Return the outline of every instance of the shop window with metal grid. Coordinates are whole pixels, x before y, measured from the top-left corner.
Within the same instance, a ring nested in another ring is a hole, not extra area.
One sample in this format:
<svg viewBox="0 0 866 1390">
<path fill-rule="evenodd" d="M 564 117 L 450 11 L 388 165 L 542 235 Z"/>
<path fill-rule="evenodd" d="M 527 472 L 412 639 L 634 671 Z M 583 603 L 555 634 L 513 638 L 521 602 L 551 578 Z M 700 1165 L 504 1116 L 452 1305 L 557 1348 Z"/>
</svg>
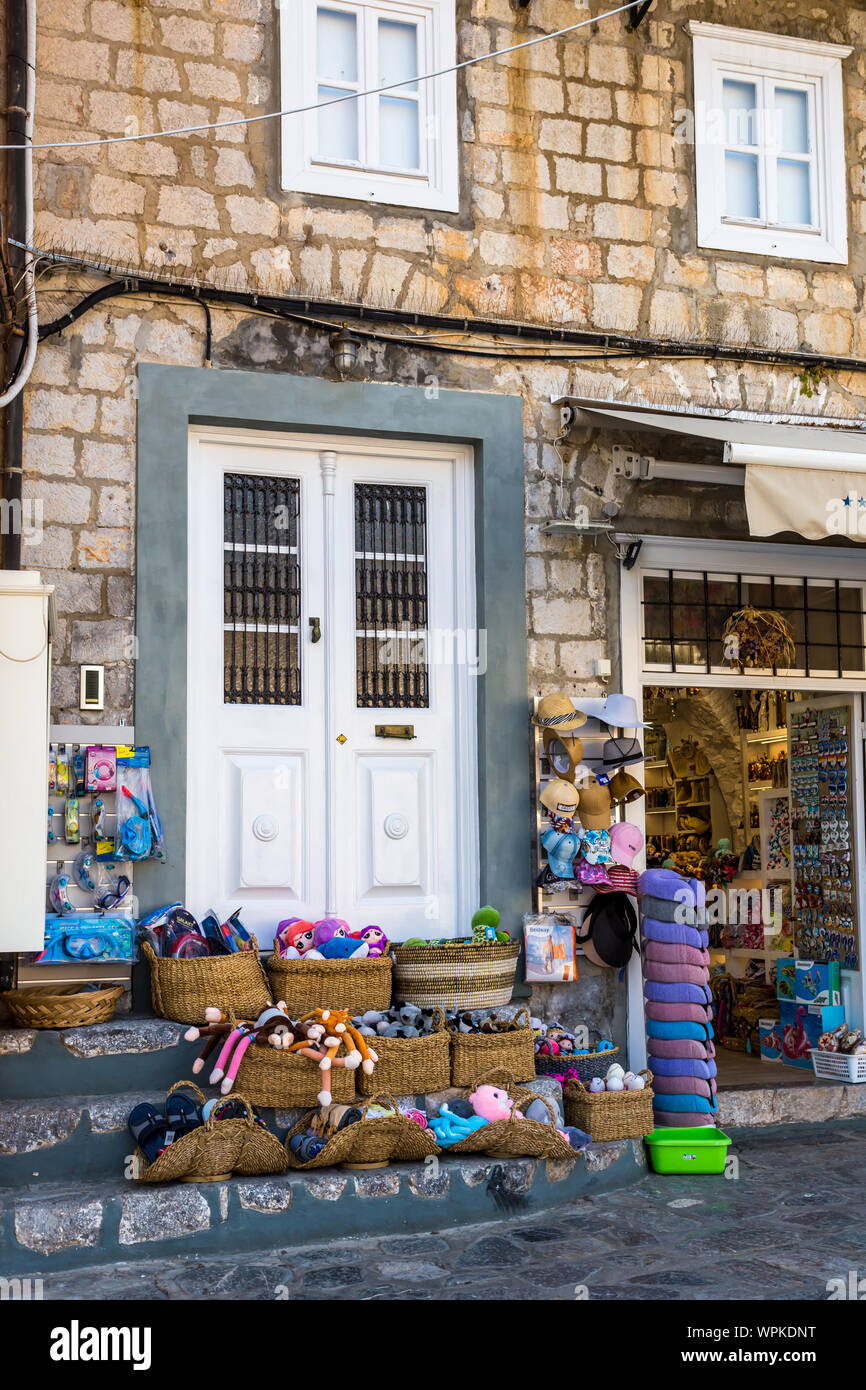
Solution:
<svg viewBox="0 0 866 1390">
<path fill-rule="evenodd" d="M 224 703 L 300 705 L 301 699 L 299 624 L 301 593 L 299 550 L 300 487 L 298 479 L 248 474 L 226 474 L 224 481 Z"/>
<path fill-rule="evenodd" d="M 354 484 L 356 632 L 356 703 L 359 708 L 424 708 L 429 706 L 429 676 L 427 654 L 428 595 L 427 540 L 427 495 L 425 487 L 363 483 Z"/>
<path fill-rule="evenodd" d="M 862 677 L 866 671 L 865 584 L 855 581 L 677 571 L 654 571 L 643 575 L 642 600 L 642 637 L 645 669 L 672 672 L 731 674 L 732 666 L 724 661 L 722 633 L 729 616 L 746 605 L 778 612 L 790 623 L 796 646 L 796 657 L 790 668 L 768 670 L 765 674 L 838 677 Z"/>
</svg>

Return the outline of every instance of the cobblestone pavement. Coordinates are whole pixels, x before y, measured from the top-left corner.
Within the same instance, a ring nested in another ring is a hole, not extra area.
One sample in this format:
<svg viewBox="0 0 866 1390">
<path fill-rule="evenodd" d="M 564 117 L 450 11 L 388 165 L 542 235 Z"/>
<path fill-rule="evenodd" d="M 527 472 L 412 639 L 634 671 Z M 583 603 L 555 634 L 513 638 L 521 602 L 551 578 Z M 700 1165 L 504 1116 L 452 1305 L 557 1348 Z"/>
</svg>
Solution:
<svg viewBox="0 0 866 1390">
<path fill-rule="evenodd" d="M 507 1212 L 496 1222 L 428 1235 L 387 1236 L 235 1256 L 196 1258 L 193 1254 L 146 1264 L 118 1264 L 58 1275 L 43 1274 L 45 1299 L 197 1300 L 201 1299 L 498 1300 L 620 1300 L 826 1300 L 828 1280 L 866 1272 L 866 1192 L 860 1178 L 866 1167 L 866 1120 L 740 1131 L 734 1144 L 739 1168 L 737 1177 L 651 1177 L 622 1191 L 587 1199 L 549 1213 Z"/>
</svg>

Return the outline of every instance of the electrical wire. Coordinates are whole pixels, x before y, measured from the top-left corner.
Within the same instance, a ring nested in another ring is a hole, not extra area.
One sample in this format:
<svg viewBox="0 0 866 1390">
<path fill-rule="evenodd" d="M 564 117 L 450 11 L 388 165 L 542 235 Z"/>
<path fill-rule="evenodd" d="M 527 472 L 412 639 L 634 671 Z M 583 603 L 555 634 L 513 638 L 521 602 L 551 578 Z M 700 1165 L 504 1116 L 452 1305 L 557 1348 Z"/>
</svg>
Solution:
<svg viewBox="0 0 866 1390">
<path fill-rule="evenodd" d="M 25 150 L 25 242 L 32 243 L 34 233 L 34 204 L 33 141 L 36 93 L 36 23 L 35 0 L 26 0 L 27 42 L 26 68 L 27 72 L 24 144 L 6 148 Z M 7 406 L 20 394 L 30 377 L 35 361 L 39 338 L 38 308 L 35 287 L 35 260 L 29 252 L 24 274 L 27 304 L 27 339 L 25 353 L 13 380 L 0 397 L 0 408 Z"/>
<path fill-rule="evenodd" d="M 354 101 L 453 74 L 483 62 L 488 62 L 547 41 L 566 36 L 589 25 L 596 24 L 633 8 L 634 0 L 629 1 L 598 16 L 592 16 L 577 23 L 548 34 L 543 34 L 499 50 L 464 60 L 448 67 L 396 82 L 330 99 L 324 102 L 224 121 L 211 122 L 159 131 L 81 141 L 46 142 L 30 146 L 35 150 L 75 149 L 168 138 L 211 130 L 216 130 L 314 112 L 348 101 Z M 15 151 L 20 146 L 0 145 L 1 151 Z"/>
</svg>

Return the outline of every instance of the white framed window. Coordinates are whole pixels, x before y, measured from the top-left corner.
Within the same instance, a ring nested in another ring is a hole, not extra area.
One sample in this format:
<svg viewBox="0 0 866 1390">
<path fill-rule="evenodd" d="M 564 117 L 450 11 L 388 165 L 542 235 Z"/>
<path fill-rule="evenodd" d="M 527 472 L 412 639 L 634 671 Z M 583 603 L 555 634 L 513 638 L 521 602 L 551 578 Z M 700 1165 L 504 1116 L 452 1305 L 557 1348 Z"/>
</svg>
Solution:
<svg viewBox="0 0 866 1390">
<path fill-rule="evenodd" d="M 847 207 L 842 60 L 853 51 L 850 47 L 693 21 L 688 26 L 693 37 L 695 108 L 693 118 L 696 166 L 698 243 L 701 247 L 784 258 L 845 264 L 848 260 Z"/>
<path fill-rule="evenodd" d="M 318 105 L 320 110 L 282 118 L 282 185 L 286 190 L 443 211 L 458 211 L 458 159 L 455 73 L 422 82 L 421 76 L 454 65 L 456 52 L 455 0 L 293 0 L 292 6 L 282 5 L 280 35 L 283 108 Z M 352 99 L 351 92 L 373 93 Z"/>
</svg>

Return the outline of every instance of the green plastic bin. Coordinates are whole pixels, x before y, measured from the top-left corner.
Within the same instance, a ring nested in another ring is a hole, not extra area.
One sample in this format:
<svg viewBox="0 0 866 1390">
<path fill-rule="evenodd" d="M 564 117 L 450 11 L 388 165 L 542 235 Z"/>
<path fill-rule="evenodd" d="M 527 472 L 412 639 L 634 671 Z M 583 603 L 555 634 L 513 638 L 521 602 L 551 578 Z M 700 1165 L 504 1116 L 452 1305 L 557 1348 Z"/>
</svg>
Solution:
<svg viewBox="0 0 866 1390">
<path fill-rule="evenodd" d="M 712 1126 L 656 1129 L 645 1137 L 653 1170 L 659 1174 L 720 1174 L 724 1172 L 728 1146 L 732 1141 L 726 1134 Z"/>
</svg>

